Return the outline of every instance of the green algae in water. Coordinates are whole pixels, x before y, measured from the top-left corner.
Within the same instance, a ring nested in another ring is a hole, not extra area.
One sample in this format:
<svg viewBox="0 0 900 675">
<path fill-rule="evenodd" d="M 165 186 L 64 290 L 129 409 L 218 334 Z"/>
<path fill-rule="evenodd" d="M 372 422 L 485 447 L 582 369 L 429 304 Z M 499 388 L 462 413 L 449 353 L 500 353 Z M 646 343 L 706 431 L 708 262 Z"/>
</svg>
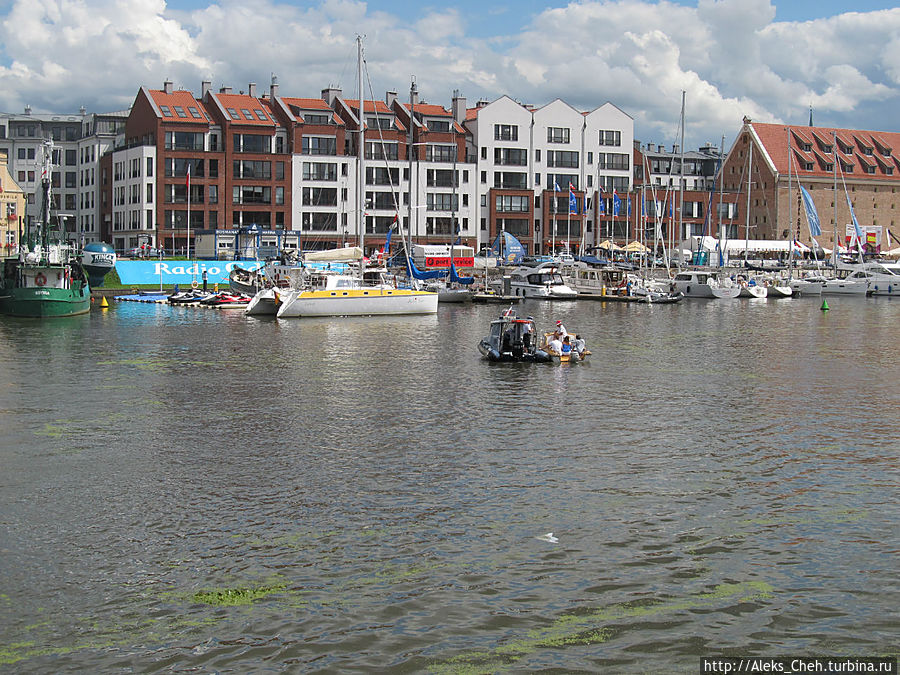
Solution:
<svg viewBox="0 0 900 675">
<path fill-rule="evenodd" d="M 540 649 L 597 644 L 609 641 L 613 633 L 609 627 L 597 625 L 629 618 L 644 618 L 672 612 L 686 611 L 710 606 L 719 601 L 728 599 L 740 603 L 771 597 L 773 588 L 765 582 L 721 583 L 709 592 L 682 599 L 647 599 L 637 602 L 622 603 L 580 614 L 564 614 L 546 628 L 529 631 L 524 638 L 506 643 L 488 652 L 478 652 L 460 655 L 429 667 L 429 672 L 461 674 L 498 672 L 514 665 L 520 659 Z"/>
<path fill-rule="evenodd" d="M 244 587 L 224 589 L 200 590 L 190 596 L 194 602 L 216 606 L 243 606 L 252 604 L 256 600 L 281 591 L 285 588 L 282 584 L 278 586 Z"/>
</svg>

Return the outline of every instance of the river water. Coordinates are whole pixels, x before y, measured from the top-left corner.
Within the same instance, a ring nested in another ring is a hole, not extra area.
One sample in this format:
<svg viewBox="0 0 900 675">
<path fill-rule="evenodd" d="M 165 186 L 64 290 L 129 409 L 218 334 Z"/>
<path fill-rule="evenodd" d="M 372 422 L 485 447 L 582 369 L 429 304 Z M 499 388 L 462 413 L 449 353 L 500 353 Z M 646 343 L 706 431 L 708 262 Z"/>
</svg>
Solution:
<svg viewBox="0 0 900 675">
<path fill-rule="evenodd" d="M 240 312 L 123 303 L 82 317 L 46 322 L 2 320 L 0 333 L 0 670 L 11 672 L 350 672 L 449 673 L 558 671 L 607 672 L 701 672 L 702 656 L 896 655 L 898 628 L 898 445 L 900 300 L 832 297 L 825 312 L 819 299 L 691 301 L 666 306 L 526 301 L 519 310 L 547 328 L 557 318 L 587 337 L 590 361 L 578 365 L 492 364 L 482 361 L 475 345 L 501 307 L 441 305 L 437 316 L 287 320 L 248 318 Z"/>
</svg>

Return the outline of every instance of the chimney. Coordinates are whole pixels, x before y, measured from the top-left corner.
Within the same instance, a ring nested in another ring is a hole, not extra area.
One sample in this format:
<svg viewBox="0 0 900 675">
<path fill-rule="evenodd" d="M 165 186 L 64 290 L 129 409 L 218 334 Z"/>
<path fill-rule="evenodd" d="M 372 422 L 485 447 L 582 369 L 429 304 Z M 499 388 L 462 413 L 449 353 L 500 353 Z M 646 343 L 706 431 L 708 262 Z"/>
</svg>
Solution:
<svg viewBox="0 0 900 675">
<path fill-rule="evenodd" d="M 454 119 L 457 123 L 462 124 L 465 120 L 467 105 L 467 101 L 465 97 L 460 96 L 459 90 L 454 90 L 451 107 L 452 114 Z"/>
<path fill-rule="evenodd" d="M 411 85 L 410 98 L 412 105 L 418 105 L 419 101 L 419 96 L 418 89 L 414 80 Z"/>
<path fill-rule="evenodd" d="M 680 150 L 680 148 L 678 144 L 673 144 L 672 154 L 679 154 Z"/>
<path fill-rule="evenodd" d="M 228 86 L 223 86 L 222 88 L 221 86 L 219 93 L 222 94 L 232 94 L 232 87 Z"/>
<path fill-rule="evenodd" d="M 388 107 L 392 109 L 393 105 L 397 98 L 397 91 L 387 91 L 385 97 L 385 102 Z"/>
<path fill-rule="evenodd" d="M 279 87 L 277 77 L 273 72 L 271 76 L 270 93 L 270 99 L 274 101 L 278 95 L 278 91 Z"/>
<path fill-rule="evenodd" d="M 253 98 L 257 98 L 257 87 L 256 83 L 252 82 L 248 84 L 248 95 Z"/>
<path fill-rule="evenodd" d="M 82 105 L 79 110 L 81 116 L 84 117 L 86 114 L 86 107 Z"/>
<path fill-rule="evenodd" d="M 31 115 L 32 113 L 32 109 L 30 105 L 26 104 L 24 108 L 24 111 L 25 115 Z"/>
<path fill-rule="evenodd" d="M 166 80 L 163 85 L 163 89 L 164 93 L 168 94 L 172 94 L 173 92 L 173 84 L 170 80 Z"/>
<path fill-rule="evenodd" d="M 211 81 L 207 80 L 203 80 L 201 83 L 201 98 L 205 100 L 211 88 Z"/>
<path fill-rule="evenodd" d="M 329 86 L 328 88 L 322 90 L 321 95 L 326 102 L 329 106 L 333 106 L 336 99 L 342 96 L 342 90 L 339 88 L 333 86 Z"/>
<path fill-rule="evenodd" d="M 650 142 L 648 142 L 647 145 L 647 151 L 650 152 L 655 152 L 655 144 Z"/>
</svg>

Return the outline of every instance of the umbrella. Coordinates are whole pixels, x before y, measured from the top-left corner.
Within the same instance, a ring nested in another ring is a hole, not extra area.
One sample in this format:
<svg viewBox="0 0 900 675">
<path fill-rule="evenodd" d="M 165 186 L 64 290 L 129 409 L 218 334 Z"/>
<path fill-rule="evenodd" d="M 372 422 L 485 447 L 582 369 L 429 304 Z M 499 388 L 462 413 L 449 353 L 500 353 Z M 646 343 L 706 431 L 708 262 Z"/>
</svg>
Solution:
<svg viewBox="0 0 900 675">
<path fill-rule="evenodd" d="M 623 249 L 617 245 L 609 240 L 605 240 L 605 241 L 598 245 L 597 249 L 598 248 L 605 250 L 618 251 Z"/>
<path fill-rule="evenodd" d="M 650 249 L 637 241 L 632 241 L 624 247 L 624 251 L 631 253 L 644 253 L 649 251 Z"/>
</svg>

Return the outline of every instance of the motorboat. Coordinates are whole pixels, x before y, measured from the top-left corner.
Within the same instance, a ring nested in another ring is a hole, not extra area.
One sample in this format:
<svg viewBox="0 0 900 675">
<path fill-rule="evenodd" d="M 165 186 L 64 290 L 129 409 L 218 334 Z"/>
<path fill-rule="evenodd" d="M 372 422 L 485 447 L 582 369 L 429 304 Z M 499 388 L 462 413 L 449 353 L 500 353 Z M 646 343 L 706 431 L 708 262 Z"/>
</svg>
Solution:
<svg viewBox="0 0 900 675">
<path fill-rule="evenodd" d="M 671 282 L 675 291 L 682 292 L 686 298 L 737 298 L 742 288 L 726 277 L 710 271 L 688 270 L 677 273 Z"/>
<path fill-rule="evenodd" d="M 199 304 L 206 307 L 227 308 L 245 308 L 251 300 L 251 296 L 243 293 L 234 293 L 230 291 L 220 291 L 200 300 Z"/>
<path fill-rule="evenodd" d="M 820 275 L 810 275 L 803 277 L 795 277 L 790 279 L 789 284 L 795 295 L 819 295 L 822 293 L 826 278 Z"/>
<path fill-rule="evenodd" d="M 845 278 L 832 278 L 825 281 L 822 288 L 822 294 L 859 295 L 865 296 L 869 290 L 869 281 L 865 274 L 857 271 L 849 275 Z"/>
<path fill-rule="evenodd" d="M 846 277 L 846 280 L 865 280 L 868 284 L 869 295 L 884 296 L 900 295 L 900 263 L 868 262 L 856 267 L 854 271 Z"/>
<path fill-rule="evenodd" d="M 492 321 L 490 327 L 490 333 L 481 339 L 478 345 L 478 349 L 485 359 L 492 362 L 551 362 L 551 356 L 537 345 L 537 334 L 534 321 L 531 317 L 519 318 L 511 308 L 501 314 L 499 318 Z"/>
<path fill-rule="evenodd" d="M 518 267 L 510 273 L 509 286 L 511 294 L 519 297 L 550 300 L 573 299 L 578 298 L 578 293 L 564 282 L 556 262 L 550 262 L 531 267 Z"/>
<path fill-rule="evenodd" d="M 768 286 L 764 284 L 759 284 L 754 278 L 748 279 L 744 277 L 739 277 L 738 281 L 738 285 L 740 289 L 738 297 L 745 298 L 754 298 L 763 299 L 768 296 Z"/>
<path fill-rule="evenodd" d="M 772 298 L 788 298 L 793 296 L 793 289 L 785 280 L 778 276 L 772 276 L 761 279 L 767 291 L 767 297 Z"/>
</svg>

